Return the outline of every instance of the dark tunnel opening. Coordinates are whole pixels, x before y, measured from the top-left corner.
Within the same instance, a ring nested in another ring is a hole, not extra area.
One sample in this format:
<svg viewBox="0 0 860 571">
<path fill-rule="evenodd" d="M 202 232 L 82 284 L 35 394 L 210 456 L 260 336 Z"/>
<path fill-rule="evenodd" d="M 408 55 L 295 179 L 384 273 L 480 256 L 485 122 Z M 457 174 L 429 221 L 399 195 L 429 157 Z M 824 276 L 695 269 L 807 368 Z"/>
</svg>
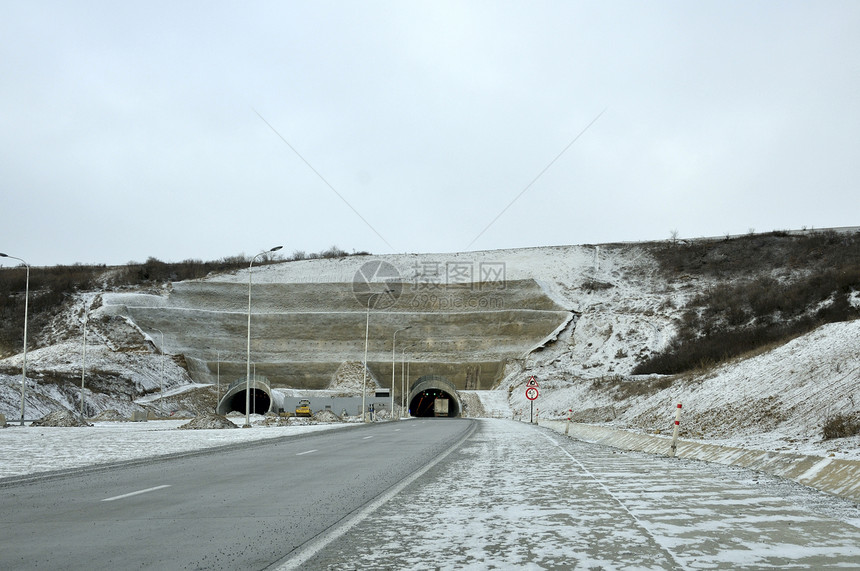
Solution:
<svg viewBox="0 0 860 571">
<path fill-rule="evenodd" d="M 416 394 L 409 403 L 410 414 L 414 417 L 455 417 L 459 415 L 459 408 L 457 399 L 453 397 L 447 392 L 437 389 L 427 389 Z"/>
<path fill-rule="evenodd" d="M 269 411 L 272 403 L 270 396 L 263 389 L 251 388 L 250 395 L 250 414 L 264 414 Z M 232 396 L 229 401 L 229 410 L 238 412 L 245 414 L 246 391 L 239 391 Z"/>
</svg>

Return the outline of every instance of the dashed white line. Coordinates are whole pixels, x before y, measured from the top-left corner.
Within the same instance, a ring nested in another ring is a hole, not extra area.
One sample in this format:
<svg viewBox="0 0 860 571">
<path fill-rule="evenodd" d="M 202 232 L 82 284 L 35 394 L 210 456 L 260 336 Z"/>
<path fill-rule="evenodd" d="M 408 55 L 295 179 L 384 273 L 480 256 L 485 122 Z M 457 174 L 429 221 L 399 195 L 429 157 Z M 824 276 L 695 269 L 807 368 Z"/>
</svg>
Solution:
<svg viewBox="0 0 860 571">
<path fill-rule="evenodd" d="M 363 437 L 363 439 L 370 439 L 374 437 L 372 436 L 365 436 L 367 437 Z"/>
<path fill-rule="evenodd" d="M 303 452 L 297 453 L 294 455 L 299 456 L 316 452 L 319 451 L 316 449 L 311 449 L 313 450 L 308 450 Z"/>
<path fill-rule="evenodd" d="M 103 499 L 101 501 L 105 502 L 117 500 L 126 498 L 142 494 L 161 489 L 170 487 L 170 485 L 162 485 L 154 487 L 145 489 L 121 495 Z"/>
</svg>

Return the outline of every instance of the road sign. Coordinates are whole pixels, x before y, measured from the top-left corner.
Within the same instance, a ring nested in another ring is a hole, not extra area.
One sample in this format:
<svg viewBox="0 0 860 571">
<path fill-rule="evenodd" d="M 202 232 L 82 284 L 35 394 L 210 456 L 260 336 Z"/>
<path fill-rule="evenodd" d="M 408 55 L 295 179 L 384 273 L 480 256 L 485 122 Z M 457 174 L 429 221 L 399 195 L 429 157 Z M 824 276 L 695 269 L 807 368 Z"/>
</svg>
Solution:
<svg viewBox="0 0 860 571">
<path fill-rule="evenodd" d="M 539 394 L 538 388 L 530 386 L 526 390 L 526 398 L 532 401 L 533 401 L 538 398 Z"/>
<path fill-rule="evenodd" d="M 526 385 L 528 387 L 533 387 L 537 388 L 538 386 L 536 376 L 531 376 L 528 381 Z"/>
</svg>

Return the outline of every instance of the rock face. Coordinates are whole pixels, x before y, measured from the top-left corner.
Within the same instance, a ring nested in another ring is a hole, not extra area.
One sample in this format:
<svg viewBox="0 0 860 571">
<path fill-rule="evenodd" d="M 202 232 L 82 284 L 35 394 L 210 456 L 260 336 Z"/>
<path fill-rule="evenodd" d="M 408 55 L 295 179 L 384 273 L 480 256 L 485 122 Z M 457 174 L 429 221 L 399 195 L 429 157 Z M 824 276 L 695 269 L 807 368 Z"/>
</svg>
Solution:
<svg viewBox="0 0 860 571">
<path fill-rule="evenodd" d="M 33 422 L 30 426 L 39 427 L 78 427 L 93 426 L 85 421 L 79 416 L 67 410 L 59 410 L 50 413 L 40 419 Z"/>
<path fill-rule="evenodd" d="M 313 268 L 313 280 L 335 277 L 343 281 L 312 283 L 302 282 L 294 264 L 278 264 L 253 271 L 250 353 L 255 374 L 268 378 L 273 388 L 326 389 L 344 362 L 363 362 L 367 329 L 367 362 L 371 373 L 387 385 L 392 377 L 392 357 L 398 392 L 404 360 L 409 360 L 409 379 L 414 380 L 428 374 L 447 377 L 458 389 L 490 389 L 503 375 L 505 362 L 521 358 L 571 320 L 572 313 L 552 301 L 534 279 L 478 281 L 482 260 L 462 266 L 473 273 L 455 283 L 435 281 L 404 264 L 394 271 L 399 280 L 387 277 L 376 283 L 370 275 L 363 291 L 356 287 L 355 275 L 366 277 L 362 269 L 367 259 L 360 257 L 341 260 L 335 276 L 326 276 L 325 268 Z M 168 353 L 185 355 L 190 375 L 196 382 L 213 383 L 218 370 L 222 378 L 243 379 L 246 371 L 248 288 L 246 271 L 202 280 L 175 283 L 166 295 L 112 294 L 104 296 L 105 307 L 130 319 L 160 343 L 156 329 L 163 331 Z M 397 292 L 390 299 L 368 296 L 367 291 L 387 287 Z M 444 271 L 445 264 L 437 261 L 432 269 Z M 392 341 L 397 330 L 396 345 L 392 356 Z"/>
</svg>

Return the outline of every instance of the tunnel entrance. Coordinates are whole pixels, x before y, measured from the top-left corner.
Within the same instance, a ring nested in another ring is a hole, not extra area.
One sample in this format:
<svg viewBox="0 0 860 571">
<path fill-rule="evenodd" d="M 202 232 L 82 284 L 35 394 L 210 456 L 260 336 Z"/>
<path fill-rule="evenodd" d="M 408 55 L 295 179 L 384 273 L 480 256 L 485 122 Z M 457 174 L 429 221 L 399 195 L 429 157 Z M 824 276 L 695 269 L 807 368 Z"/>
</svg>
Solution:
<svg viewBox="0 0 860 571">
<path fill-rule="evenodd" d="M 277 393 L 272 392 L 268 380 L 263 377 L 251 378 L 250 384 L 242 379 L 237 380 L 230 384 L 227 392 L 220 401 L 216 409 L 217 414 L 224 415 L 235 411 L 246 415 L 246 389 L 250 386 L 249 399 L 249 414 L 262 414 L 269 412 L 274 412 L 283 407 L 283 398 Z"/>
<path fill-rule="evenodd" d="M 461 409 L 459 397 L 453 384 L 445 378 L 437 375 L 428 375 L 418 379 L 410 391 L 408 405 L 411 417 L 456 417 L 460 415 Z"/>
<path fill-rule="evenodd" d="M 252 387 L 250 393 L 249 406 L 251 414 L 264 414 L 269 411 L 272 401 L 269 394 L 261 389 Z M 244 389 L 233 394 L 230 398 L 227 404 L 229 411 L 237 411 L 243 414 L 247 413 L 245 407 L 246 400 L 245 396 L 246 392 Z"/>
<path fill-rule="evenodd" d="M 454 400 L 449 394 L 443 391 L 433 390 L 427 390 L 420 393 L 415 396 L 410 403 L 410 408 L 412 416 L 416 417 L 455 416 L 457 414 L 451 414 L 451 401 Z"/>
</svg>

